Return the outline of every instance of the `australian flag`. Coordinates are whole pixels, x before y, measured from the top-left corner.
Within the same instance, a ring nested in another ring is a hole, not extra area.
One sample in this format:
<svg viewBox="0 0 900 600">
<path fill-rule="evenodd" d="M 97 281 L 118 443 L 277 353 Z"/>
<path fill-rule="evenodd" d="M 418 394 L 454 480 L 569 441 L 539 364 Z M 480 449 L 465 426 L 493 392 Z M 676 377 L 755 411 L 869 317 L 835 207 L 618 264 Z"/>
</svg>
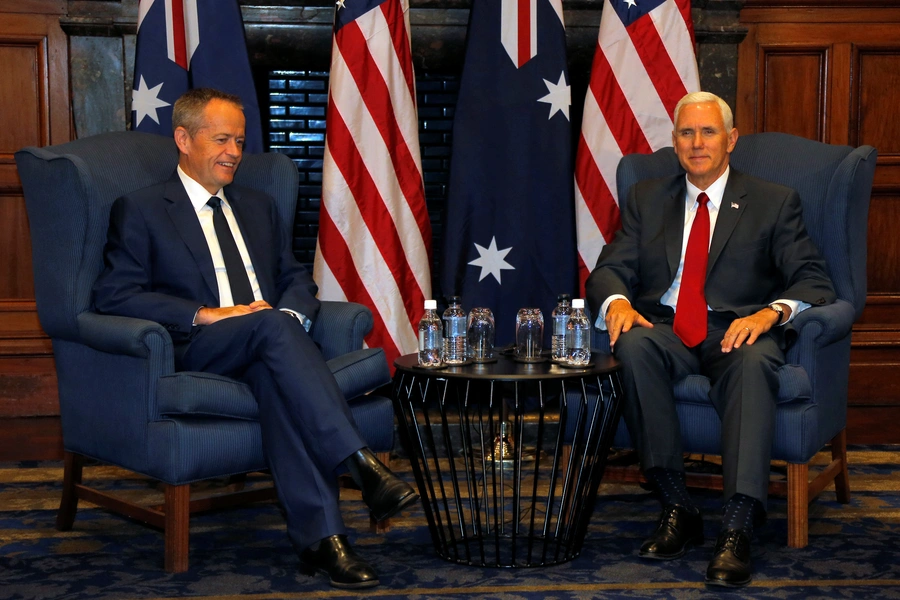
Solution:
<svg viewBox="0 0 900 600">
<path fill-rule="evenodd" d="M 494 311 L 497 345 L 513 343 L 515 320 L 519 307 L 540 307 L 545 318 L 545 338 L 549 339 L 550 314 L 560 293 L 577 293 L 576 250 L 570 115 L 571 98 L 561 0 L 474 0 L 470 16 L 466 55 L 454 123 L 450 183 L 445 223 L 442 286 L 445 295 L 460 294 L 465 308 L 486 307 Z"/>
<path fill-rule="evenodd" d="M 249 61 L 240 10 L 236 0 L 140 0 L 139 7 L 132 103 L 133 116 L 132 129 L 169 136 L 173 134 L 171 122 L 173 104 L 180 95 L 192 88 L 211 87 L 239 96 L 242 101 L 246 118 L 246 132 L 245 151 L 256 153 L 263 151 L 260 113 Z"/>
</svg>

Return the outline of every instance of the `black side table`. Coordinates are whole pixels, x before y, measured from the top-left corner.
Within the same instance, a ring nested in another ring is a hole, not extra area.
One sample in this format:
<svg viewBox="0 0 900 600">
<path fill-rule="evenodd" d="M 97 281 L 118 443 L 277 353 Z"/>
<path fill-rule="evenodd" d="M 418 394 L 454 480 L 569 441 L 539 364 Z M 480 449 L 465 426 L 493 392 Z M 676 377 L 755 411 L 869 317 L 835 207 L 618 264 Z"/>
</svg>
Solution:
<svg viewBox="0 0 900 600">
<path fill-rule="evenodd" d="M 569 369 L 549 362 L 521 363 L 502 355 L 496 362 L 432 369 L 418 367 L 415 353 L 395 360 L 394 401 L 401 438 L 412 465 L 437 555 L 454 563 L 491 567 L 526 567 L 552 565 L 568 561 L 579 556 L 608 453 L 618 422 L 622 395 L 618 362 L 608 355 L 596 355 L 587 369 Z"/>
</svg>

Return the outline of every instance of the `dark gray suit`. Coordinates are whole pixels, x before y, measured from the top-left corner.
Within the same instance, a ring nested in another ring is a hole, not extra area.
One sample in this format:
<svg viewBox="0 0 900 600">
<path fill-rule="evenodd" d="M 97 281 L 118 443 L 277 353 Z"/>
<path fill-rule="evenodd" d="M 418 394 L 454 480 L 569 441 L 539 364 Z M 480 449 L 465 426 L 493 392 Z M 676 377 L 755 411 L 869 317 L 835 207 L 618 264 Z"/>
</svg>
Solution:
<svg viewBox="0 0 900 600">
<path fill-rule="evenodd" d="M 287 521 L 290 537 L 300 550 L 325 537 L 346 533 L 339 510 L 335 470 L 340 462 L 365 445 L 356 430 L 349 408 L 321 353 L 298 320 L 277 308 L 289 308 L 315 320 L 319 307 L 315 285 L 307 271 L 294 259 L 290 238 L 282 235 L 274 202 L 268 195 L 233 185 L 224 190 L 239 225 L 257 275 L 263 298 L 277 310 L 264 310 L 202 326 L 191 325 L 200 306 L 219 307 L 218 288 L 210 251 L 195 211 L 176 172 L 170 180 L 117 199 L 111 210 L 108 239 L 104 254 L 105 266 L 94 287 L 94 303 L 99 312 L 159 321 L 170 333 L 175 347 L 176 368 L 183 370 L 212 372 L 247 382 L 258 402 L 264 446 Z"/>
<path fill-rule="evenodd" d="M 708 338 L 694 349 L 687 349 L 672 331 L 673 309 L 659 301 L 673 283 L 681 257 L 686 190 L 685 175 L 636 183 L 622 205 L 622 227 L 613 242 L 604 248 L 587 282 L 586 293 L 593 314 L 597 315 L 604 300 L 615 293 L 626 296 L 637 311 L 654 324 L 654 329 L 635 327 L 620 337 L 614 350 L 624 365 L 625 403 L 624 416 L 645 470 L 656 466 L 683 471 L 682 448 L 672 388 L 673 383 L 694 372 L 709 376 L 712 384 L 710 396 L 723 423 L 722 445 L 726 500 L 737 491 L 765 502 L 774 423 L 776 388 L 775 370 L 784 363 L 783 328 L 774 328 L 750 346 L 745 344 L 729 353 L 721 352 L 720 343 L 730 322 L 739 317 L 749 316 L 778 298 L 798 300 L 817 306 L 834 302 L 835 294 L 821 258 L 803 226 L 800 198 L 795 191 L 738 172 L 731 168 L 710 246 L 705 293 L 710 309 Z"/>
</svg>

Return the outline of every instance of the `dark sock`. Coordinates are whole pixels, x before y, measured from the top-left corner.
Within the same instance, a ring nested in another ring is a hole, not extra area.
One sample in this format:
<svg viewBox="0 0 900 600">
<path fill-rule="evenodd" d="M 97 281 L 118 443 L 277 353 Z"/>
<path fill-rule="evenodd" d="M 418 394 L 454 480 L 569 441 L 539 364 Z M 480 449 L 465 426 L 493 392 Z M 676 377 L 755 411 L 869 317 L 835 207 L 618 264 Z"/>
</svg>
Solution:
<svg viewBox="0 0 900 600">
<path fill-rule="evenodd" d="M 696 514 L 698 510 L 691 500 L 685 484 L 684 474 L 678 471 L 655 467 L 645 472 L 646 478 L 655 486 L 661 497 L 661 501 L 664 507 L 671 504 L 678 505 L 692 513 Z"/>
<path fill-rule="evenodd" d="M 722 522 L 722 529 L 743 529 L 747 531 L 749 536 L 752 537 L 754 521 L 755 517 L 765 512 L 762 504 L 759 500 L 736 492 L 725 504 Z"/>
</svg>

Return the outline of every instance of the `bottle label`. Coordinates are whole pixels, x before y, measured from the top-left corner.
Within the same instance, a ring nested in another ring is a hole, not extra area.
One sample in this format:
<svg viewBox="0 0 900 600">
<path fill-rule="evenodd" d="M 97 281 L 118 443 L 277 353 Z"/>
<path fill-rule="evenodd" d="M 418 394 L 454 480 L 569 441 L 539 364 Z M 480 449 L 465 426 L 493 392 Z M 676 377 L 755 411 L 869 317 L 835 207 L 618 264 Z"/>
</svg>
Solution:
<svg viewBox="0 0 900 600">
<path fill-rule="evenodd" d="M 553 316 L 553 335 L 565 335 L 566 325 L 569 319 L 569 314 L 560 314 Z"/>
<path fill-rule="evenodd" d="M 446 332 L 446 337 L 466 337 L 466 320 L 462 317 L 448 317 L 444 319 Z"/>
</svg>

